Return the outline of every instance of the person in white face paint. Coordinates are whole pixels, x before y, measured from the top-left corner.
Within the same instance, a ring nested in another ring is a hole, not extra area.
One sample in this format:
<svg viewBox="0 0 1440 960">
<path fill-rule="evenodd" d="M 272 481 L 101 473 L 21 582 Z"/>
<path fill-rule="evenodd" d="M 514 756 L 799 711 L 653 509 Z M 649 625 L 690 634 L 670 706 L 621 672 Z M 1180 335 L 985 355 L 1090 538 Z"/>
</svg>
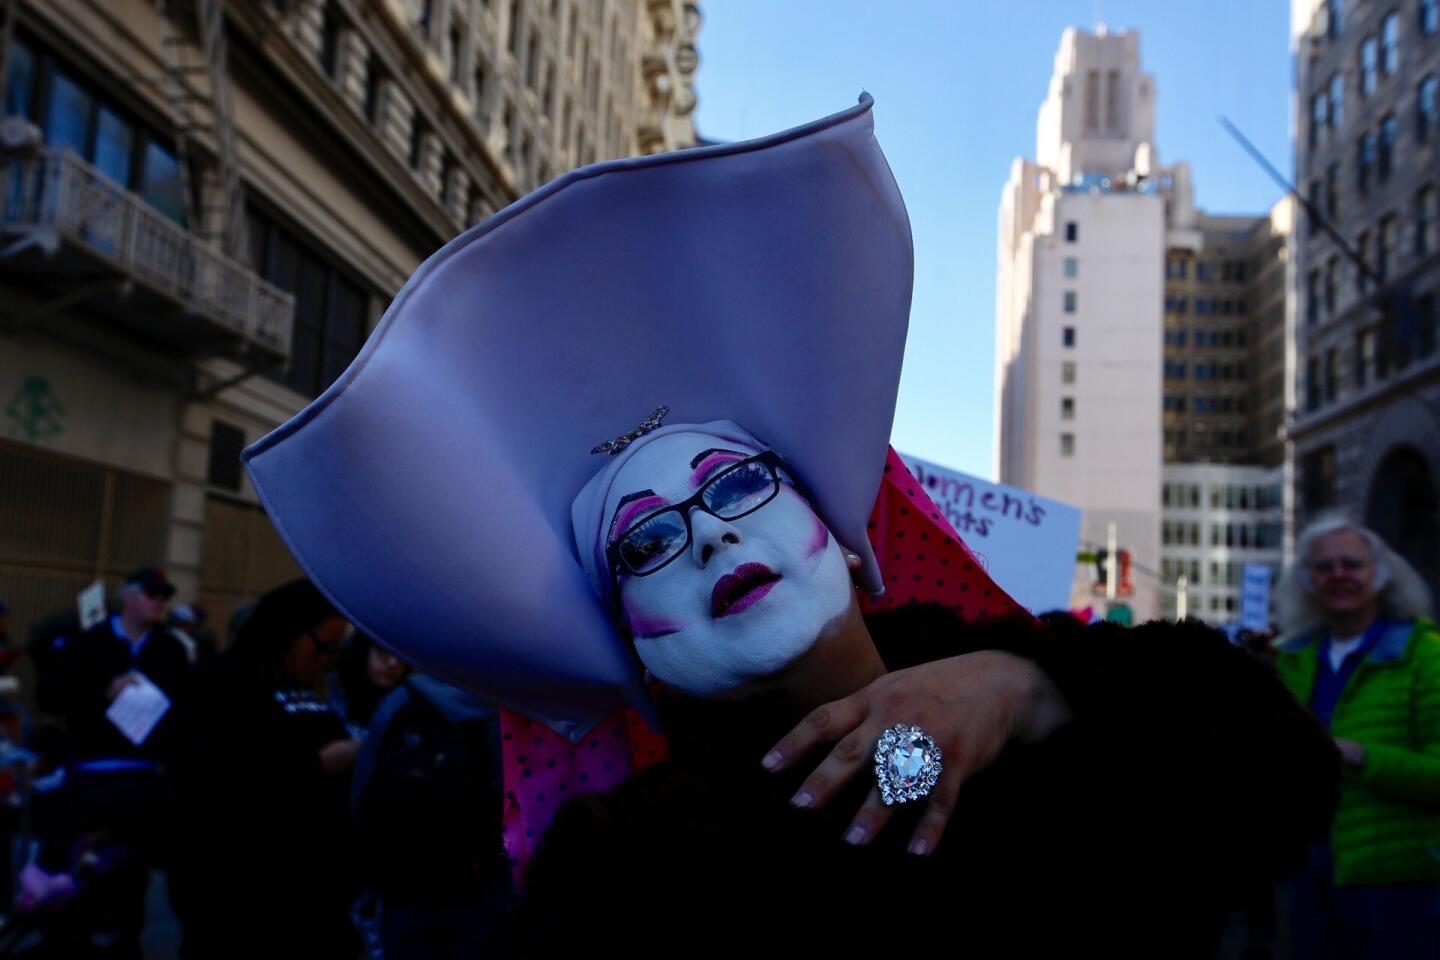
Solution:
<svg viewBox="0 0 1440 960">
<path fill-rule="evenodd" d="M 942 920 L 947 944 L 1016 954 L 1073 939 L 1123 951 L 1144 922 L 1180 927 L 1189 946 L 1241 876 L 1273 872 L 1324 825 L 1334 747 L 1266 672 L 1202 627 L 1037 627 L 1031 619 L 974 627 L 1018 610 L 943 520 L 925 521 L 924 492 L 898 489 L 904 466 L 889 448 L 913 286 L 913 242 L 897 183 L 876 142 L 868 95 L 855 108 L 761 139 L 576 170 L 453 240 L 415 273 L 351 367 L 313 405 L 244 454 L 255 487 L 290 550 L 350 619 L 430 670 L 502 703 L 506 849 L 528 890 L 522 949 L 535 957 L 594 948 L 627 923 L 657 949 L 921 952 Z M 885 805 L 871 774 L 878 750 L 891 779 L 936 778 L 902 805 Z M 934 737 L 886 749 L 883 735 L 903 722 Z M 669 760 L 643 749 L 655 719 L 671 744 Z M 1256 820 L 1241 795 L 1287 816 Z"/>
<path fill-rule="evenodd" d="M 770 683 L 803 657 L 850 605 L 852 588 L 843 551 L 811 508 L 779 458 L 731 441 L 697 432 L 671 434 L 653 443 L 629 460 L 615 478 L 607 510 L 611 518 L 608 538 L 624 617 L 640 659 L 658 680 L 700 696 L 729 695 L 752 685 Z"/>
<path fill-rule="evenodd" d="M 583 796 L 561 808 L 527 873 L 520 942 L 540 956 L 578 948 L 639 893 L 650 937 L 679 945 L 700 931 L 714 950 L 760 940 L 776 924 L 778 940 L 821 951 L 895 942 L 904 933 L 871 916 L 873 906 L 900 895 L 900 927 L 958 909 L 966 944 L 1017 953 L 1113 941 L 1115 917 L 1108 899 L 1123 884 L 1128 932 L 1163 930 L 1168 946 L 1207 946 L 1240 879 L 1280 874 L 1297 860 L 1329 816 L 1323 793 L 1333 778 L 1333 754 L 1326 738 L 1263 669 L 1198 625 L 1084 629 L 1009 619 L 984 628 L 964 624 L 952 609 L 923 604 L 865 618 L 850 577 L 857 558 L 833 537 L 783 458 L 732 423 L 671 426 L 639 441 L 599 474 L 575 501 L 577 546 L 596 586 L 660 688 L 656 696 L 673 755 L 604 796 Z M 944 786 L 916 804 L 887 806 L 867 776 L 885 706 L 902 707 L 925 728 L 944 731 Z M 1250 809 L 1218 801 L 1241 788 L 1292 800 L 1301 814 L 1254 828 Z M 1231 690 L 1233 736 L 1196 717 L 1196 698 Z M 813 746 L 837 739 L 840 743 L 804 778 L 793 772 Z M 1156 669 L 1169 678 L 1163 690 L 1142 679 Z M 1023 923 L 1031 908 L 1046 913 L 1045 924 Z M 1186 857 L 1173 856 L 1177 834 L 1187 837 Z M 894 816 L 901 829 L 880 830 Z"/>
</svg>

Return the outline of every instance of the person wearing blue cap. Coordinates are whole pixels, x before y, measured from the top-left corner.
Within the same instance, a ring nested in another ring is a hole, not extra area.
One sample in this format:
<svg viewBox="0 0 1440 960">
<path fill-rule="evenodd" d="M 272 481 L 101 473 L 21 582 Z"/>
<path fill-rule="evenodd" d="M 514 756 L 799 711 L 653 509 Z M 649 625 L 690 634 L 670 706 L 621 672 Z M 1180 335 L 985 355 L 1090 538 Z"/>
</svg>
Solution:
<svg viewBox="0 0 1440 960">
<path fill-rule="evenodd" d="M 900 592 L 868 528 L 885 474 L 914 271 L 908 219 L 864 98 L 851 110 L 760 140 L 598 165 L 570 173 L 452 241 L 417 270 L 351 367 L 305 411 L 245 452 L 244 460 L 265 507 L 302 568 L 357 626 L 432 671 L 567 737 L 577 749 L 600 749 L 601 718 L 625 706 L 662 722 L 674 754 L 605 796 L 583 795 L 562 807 L 527 874 L 522 951 L 542 956 L 595 943 L 604 923 L 635 921 L 656 944 L 846 949 L 869 942 L 919 948 L 942 913 L 959 909 L 964 933 L 1037 945 L 1071 932 L 1092 943 L 1114 930 L 1113 895 L 1193 948 L 1239 880 L 1283 871 L 1327 821 L 1336 762 L 1329 740 L 1264 670 L 1198 625 L 1087 632 L 1014 621 L 969 630 L 960 606 L 923 606 L 919 572 L 894 616 L 865 619 L 856 596 Z M 998 591 L 949 529 L 930 525 L 932 551 L 952 550 L 983 615 Z M 1251 789 L 1288 814 L 1253 828 L 1236 798 Z M 1022 924 L 1030 908 L 1054 922 Z"/>
</svg>

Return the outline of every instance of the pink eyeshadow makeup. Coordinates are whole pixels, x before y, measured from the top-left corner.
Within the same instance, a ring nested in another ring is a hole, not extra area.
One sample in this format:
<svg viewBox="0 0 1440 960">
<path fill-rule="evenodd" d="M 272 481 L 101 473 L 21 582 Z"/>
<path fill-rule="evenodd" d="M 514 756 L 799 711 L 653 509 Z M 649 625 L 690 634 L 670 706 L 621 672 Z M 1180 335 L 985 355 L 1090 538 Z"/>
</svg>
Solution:
<svg viewBox="0 0 1440 960">
<path fill-rule="evenodd" d="M 624 533 L 635 520 L 644 515 L 665 505 L 666 501 L 658 496 L 653 496 L 627 503 L 620 511 L 612 524 L 609 538 L 609 542 L 613 543 Z"/>
<path fill-rule="evenodd" d="M 690 480 L 692 488 L 698 487 L 716 467 L 722 464 L 736 463 L 741 462 L 749 458 L 747 455 L 725 451 L 717 451 L 704 459 L 693 471 Z"/>
</svg>

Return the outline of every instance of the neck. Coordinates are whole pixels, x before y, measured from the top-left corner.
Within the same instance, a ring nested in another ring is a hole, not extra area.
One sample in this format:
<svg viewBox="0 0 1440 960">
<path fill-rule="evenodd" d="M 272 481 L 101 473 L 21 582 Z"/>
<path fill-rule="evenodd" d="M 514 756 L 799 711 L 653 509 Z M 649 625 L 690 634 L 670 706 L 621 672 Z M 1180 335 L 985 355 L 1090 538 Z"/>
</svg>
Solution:
<svg viewBox="0 0 1440 960">
<path fill-rule="evenodd" d="M 806 710 L 849 696 L 887 672 L 861 615 L 853 596 L 846 612 L 828 625 L 812 648 L 775 678 L 775 688 L 787 695 L 792 702 Z"/>
<path fill-rule="evenodd" d="M 122 628 L 128 638 L 133 642 L 138 641 L 148 629 L 148 625 L 139 618 L 127 611 L 121 613 L 121 622 Z"/>
<path fill-rule="evenodd" d="M 1375 619 L 1378 614 L 1378 604 L 1373 601 L 1365 606 L 1356 610 L 1333 614 L 1329 617 L 1328 622 L 1331 637 L 1349 638 L 1362 634 Z"/>
</svg>

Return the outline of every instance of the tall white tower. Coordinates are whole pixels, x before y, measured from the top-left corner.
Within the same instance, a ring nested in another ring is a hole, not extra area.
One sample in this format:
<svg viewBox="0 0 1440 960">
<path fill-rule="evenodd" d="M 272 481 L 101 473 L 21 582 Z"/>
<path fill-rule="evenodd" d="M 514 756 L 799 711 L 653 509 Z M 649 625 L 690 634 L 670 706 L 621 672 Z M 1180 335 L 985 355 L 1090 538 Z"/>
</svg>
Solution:
<svg viewBox="0 0 1440 960">
<path fill-rule="evenodd" d="M 1104 548 L 1113 523 L 1116 545 L 1149 571 L 1159 568 L 1164 267 L 1167 249 L 1199 248 L 1188 166 L 1159 167 L 1154 143 L 1155 91 L 1153 76 L 1141 71 L 1137 33 L 1107 33 L 1103 26 L 1095 35 L 1070 28 L 1062 36 L 1047 97 L 1038 112 L 1036 160 L 1015 159 L 999 209 L 996 363 L 996 467 L 999 479 L 1083 507 L 1082 542 Z M 1116 598 L 1132 607 L 1137 620 L 1161 614 L 1159 584 L 1150 576 L 1132 576 L 1134 594 Z M 1106 602 L 1092 590 L 1093 569 L 1078 568 L 1074 603 Z"/>
</svg>

